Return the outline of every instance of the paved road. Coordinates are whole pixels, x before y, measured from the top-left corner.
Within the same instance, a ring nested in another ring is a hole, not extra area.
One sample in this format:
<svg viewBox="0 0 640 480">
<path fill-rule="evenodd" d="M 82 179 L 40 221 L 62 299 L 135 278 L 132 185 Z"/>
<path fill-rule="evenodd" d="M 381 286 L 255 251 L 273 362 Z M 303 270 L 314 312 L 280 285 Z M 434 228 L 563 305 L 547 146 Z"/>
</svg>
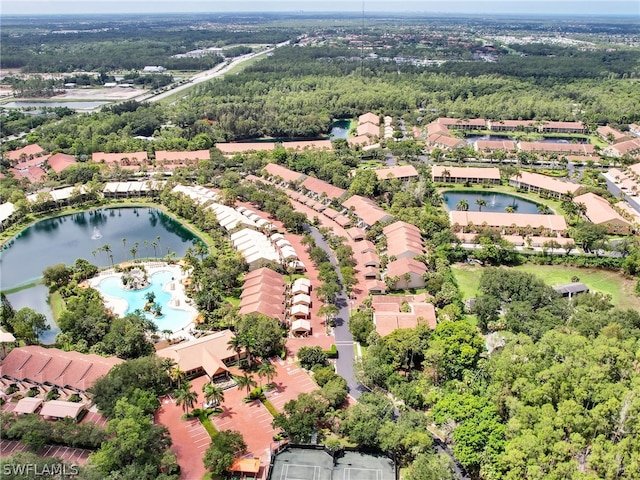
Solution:
<svg viewBox="0 0 640 480">
<path fill-rule="evenodd" d="M 338 295 L 336 304 L 340 310 L 335 320 L 336 325 L 334 330 L 335 334 L 335 342 L 338 352 L 338 357 L 336 361 L 336 365 L 337 373 L 343 377 L 347 382 L 350 396 L 357 400 L 366 388 L 356 380 L 354 367 L 355 355 L 353 338 L 349 330 L 349 319 L 350 315 L 349 300 L 343 286 L 341 291 Z M 305 230 L 314 238 L 316 245 L 326 251 L 331 262 L 340 276 L 338 264 L 333 252 L 327 244 L 318 230 L 314 227 L 306 225 Z"/>
<path fill-rule="evenodd" d="M 183 84 L 157 95 L 146 94 L 136 99 L 139 101 L 143 101 L 156 102 L 168 97 L 176 93 L 190 88 L 198 84 L 226 74 L 232 69 L 244 62 L 271 52 L 276 48 L 286 45 L 290 42 L 286 41 L 276 45 L 277 46 L 255 53 L 251 53 L 234 58 L 231 62 L 226 61 L 209 70 L 201 72 L 191 77 L 189 81 Z"/>
<path fill-rule="evenodd" d="M 629 196 L 624 192 L 609 178 L 605 175 L 602 175 L 605 179 L 607 186 L 608 191 L 616 197 L 621 198 L 626 201 L 640 214 L 640 198 L 634 197 Z"/>
</svg>

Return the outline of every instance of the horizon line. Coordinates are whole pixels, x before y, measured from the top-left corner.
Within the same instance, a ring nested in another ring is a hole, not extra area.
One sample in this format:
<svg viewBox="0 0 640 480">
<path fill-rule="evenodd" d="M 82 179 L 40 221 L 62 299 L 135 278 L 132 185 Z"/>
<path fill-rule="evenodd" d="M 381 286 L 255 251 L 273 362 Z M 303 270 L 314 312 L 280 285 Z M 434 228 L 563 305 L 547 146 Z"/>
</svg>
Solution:
<svg viewBox="0 0 640 480">
<path fill-rule="evenodd" d="M 55 13 L 11 13 L 3 15 L 4 18 L 11 17 L 39 17 L 82 16 L 114 16 L 143 15 L 152 16 L 206 14 L 217 15 L 248 15 L 267 14 L 271 15 L 286 14 L 312 15 L 327 14 L 343 15 L 347 14 L 362 15 L 362 10 L 355 9 L 351 11 L 347 10 L 308 11 L 296 9 L 298 10 L 284 10 L 280 11 L 268 10 L 242 11 L 210 11 L 206 10 L 150 12 L 146 11 L 114 12 L 77 12 Z M 419 14 L 475 17 L 482 16 L 518 17 L 522 16 L 529 17 L 533 16 L 544 17 L 637 17 L 638 13 L 632 12 L 598 13 L 540 12 L 489 12 L 485 13 L 474 12 L 435 11 L 421 10 L 407 10 L 398 11 L 370 10 L 364 14 L 383 14 L 399 16 L 410 14 Z"/>
</svg>

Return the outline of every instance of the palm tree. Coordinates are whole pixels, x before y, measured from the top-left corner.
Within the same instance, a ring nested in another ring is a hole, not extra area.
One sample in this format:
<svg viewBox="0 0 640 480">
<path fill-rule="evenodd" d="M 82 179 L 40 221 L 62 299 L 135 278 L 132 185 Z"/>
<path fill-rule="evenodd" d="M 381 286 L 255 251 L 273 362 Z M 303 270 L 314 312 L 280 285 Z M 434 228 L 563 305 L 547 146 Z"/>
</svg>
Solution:
<svg viewBox="0 0 640 480">
<path fill-rule="evenodd" d="M 456 206 L 456 210 L 461 211 L 467 211 L 469 207 L 468 201 L 465 199 L 463 199 L 459 201 Z"/>
<path fill-rule="evenodd" d="M 179 366 L 175 365 L 169 370 L 168 374 L 170 379 L 173 384 L 177 384 L 179 389 L 180 387 L 181 380 L 185 378 L 186 374 Z"/>
<path fill-rule="evenodd" d="M 144 240 L 143 242 L 145 246 L 145 255 L 147 259 L 149 256 L 148 248 L 149 244 L 148 240 Z"/>
<path fill-rule="evenodd" d="M 512 205 L 509 205 L 505 208 L 505 212 L 508 213 L 515 213 L 515 209 Z"/>
<path fill-rule="evenodd" d="M 483 206 L 486 206 L 486 200 L 482 198 L 477 198 L 475 202 L 478 206 L 480 213 Z"/>
<path fill-rule="evenodd" d="M 538 213 L 543 214 L 550 214 L 551 212 L 551 211 L 547 205 L 546 205 L 541 204 L 537 206 L 537 209 Z"/>
<path fill-rule="evenodd" d="M 157 251 L 158 243 L 154 241 L 154 242 L 151 243 L 152 246 L 154 251 L 154 257 L 157 261 Z"/>
<path fill-rule="evenodd" d="M 114 266 L 113 263 L 113 255 L 111 254 L 112 252 L 110 246 L 107 244 L 105 244 L 102 248 L 105 253 L 107 253 L 107 254 L 111 261 L 112 267 Z"/>
<path fill-rule="evenodd" d="M 132 256 L 133 261 L 135 262 L 136 252 L 137 254 L 137 250 L 135 247 L 130 249 L 130 252 Z"/>
<path fill-rule="evenodd" d="M 224 392 L 222 388 L 216 386 L 210 382 L 203 385 L 202 390 L 204 394 L 206 403 L 210 403 L 213 402 L 216 406 L 220 404 L 224 399 Z"/>
<path fill-rule="evenodd" d="M 264 377 L 266 378 L 268 383 L 271 383 L 274 377 L 277 376 L 277 370 L 275 366 L 271 362 L 267 360 L 263 360 L 257 369 L 257 373 L 260 379 Z"/>
<path fill-rule="evenodd" d="M 188 413 L 189 409 L 194 407 L 197 401 L 197 394 L 190 388 L 192 387 L 191 383 L 187 381 L 178 389 L 174 391 L 175 397 L 176 405 L 182 406 L 184 412 Z"/>
<path fill-rule="evenodd" d="M 126 256 L 126 242 L 127 242 L 126 238 L 122 238 L 122 241 L 121 239 L 123 246 L 123 247 L 125 250 L 125 258 Z"/>
<path fill-rule="evenodd" d="M 247 395 L 250 395 L 251 389 L 257 387 L 257 383 L 254 379 L 253 375 L 249 375 L 246 371 L 243 375 L 234 375 L 233 377 L 236 382 L 239 389 L 247 389 Z"/>
<path fill-rule="evenodd" d="M 242 339 L 239 335 L 234 335 L 227 343 L 227 345 L 233 349 L 236 353 L 237 360 L 239 361 L 240 359 L 240 354 L 242 347 Z"/>
</svg>

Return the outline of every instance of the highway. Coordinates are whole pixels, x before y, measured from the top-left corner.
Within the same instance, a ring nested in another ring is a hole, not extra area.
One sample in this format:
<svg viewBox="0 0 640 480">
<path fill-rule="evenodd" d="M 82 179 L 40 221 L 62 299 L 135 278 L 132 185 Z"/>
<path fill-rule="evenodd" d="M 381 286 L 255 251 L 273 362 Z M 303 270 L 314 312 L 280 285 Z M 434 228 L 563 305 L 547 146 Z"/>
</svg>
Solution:
<svg viewBox="0 0 640 480">
<path fill-rule="evenodd" d="M 177 93 L 191 88 L 196 85 L 224 75 L 237 66 L 245 62 L 272 52 L 276 48 L 288 45 L 290 41 L 285 41 L 262 51 L 248 54 L 237 57 L 230 61 L 226 61 L 217 65 L 213 68 L 196 74 L 183 84 L 178 85 L 171 89 L 156 95 L 150 93 L 146 93 L 141 96 L 136 98 L 137 101 L 157 102 L 172 96 Z"/>
</svg>

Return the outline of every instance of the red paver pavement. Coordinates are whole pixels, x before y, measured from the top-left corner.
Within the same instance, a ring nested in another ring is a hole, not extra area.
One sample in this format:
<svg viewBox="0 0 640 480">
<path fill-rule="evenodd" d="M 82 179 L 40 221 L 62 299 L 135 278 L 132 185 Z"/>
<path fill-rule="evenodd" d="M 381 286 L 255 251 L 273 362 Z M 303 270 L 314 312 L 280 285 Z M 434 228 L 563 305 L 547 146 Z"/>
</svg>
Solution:
<svg viewBox="0 0 640 480">
<path fill-rule="evenodd" d="M 271 362 L 276 366 L 277 372 L 277 376 L 274 381 L 276 388 L 266 393 L 267 397 L 277 410 L 282 412 L 286 403 L 291 400 L 296 398 L 301 393 L 308 393 L 319 388 L 306 371 L 291 361 L 276 360 Z"/>
<path fill-rule="evenodd" d="M 268 463 L 268 452 L 276 432 L 271 425 L 273 421 L 273 417 L 263 404 L 258 400 L 247 403 L 242 401 L 246 394 L 246 390 L 239 391 L 238 387 L 224 391 L 225 398 L 221 405 L 223 412 L 216 416 L 209 417 L 218 431 L 229 430 L 237 431 L 241 433 L 248 448 L 247 455 L 260 458 L 263 466 Z"/>
<path fill-rule="evenodd" d="M 38 455 L 50 458 L 58 458 L 69 463 L 83 465 L 86 463 L 91 452 L 89 450 L 53 445 L 48 445 L 40 452 L 38 452 Z M 0 442 L 0 457 L 5 458 L 15 453 L 23 452 L 28 450 L 27 447 L 18 441 L 2 439 Z"/>
<path fill-rule="evenodd" d="M 211 440 L 203 425 L 197 419 L 187 420 L 182 420 L 183 410 L 175 404 L 174 400 L 164 396 L 161 400 L 161 406 L 155 415 L 155 422 L 167 426 L 172 440 L 172 448 L 177 456 L 177 461 L 181 468 L 181 479 L 190 480 L 199 480 L 205 475 L 206 471 L 202 460 Z M 204 376 L 192 380 L 193 391 L 198 392 L 198 408 L 204 400 L 201 386 L 209 380 Z"/>
<path fill-rule="evenodd" d="M 97 409 L 93 408 L 83 417 L 80 423 L 83 424 L 88 422 L 92 422 L 98 425 L 103 428 L 106 428 L 107 421 L 108 421 L 106 417 L 102 416 L 101 414 L 97 412 Z"/>
</svg>

